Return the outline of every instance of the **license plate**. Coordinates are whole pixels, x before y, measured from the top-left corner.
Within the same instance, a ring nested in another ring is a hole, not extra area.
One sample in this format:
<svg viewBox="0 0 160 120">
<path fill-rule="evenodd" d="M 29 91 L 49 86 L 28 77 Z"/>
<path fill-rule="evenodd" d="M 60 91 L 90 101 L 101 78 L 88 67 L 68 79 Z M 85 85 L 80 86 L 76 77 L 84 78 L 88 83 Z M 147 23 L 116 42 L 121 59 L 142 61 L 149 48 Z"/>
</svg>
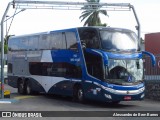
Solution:
<svg viewBox="0 0 160 120">
<path fill-rule="evenodd" d="M 131 100 L 131 96 L 126 96 L 125 95 L 124 100 Z"/>
</svg>

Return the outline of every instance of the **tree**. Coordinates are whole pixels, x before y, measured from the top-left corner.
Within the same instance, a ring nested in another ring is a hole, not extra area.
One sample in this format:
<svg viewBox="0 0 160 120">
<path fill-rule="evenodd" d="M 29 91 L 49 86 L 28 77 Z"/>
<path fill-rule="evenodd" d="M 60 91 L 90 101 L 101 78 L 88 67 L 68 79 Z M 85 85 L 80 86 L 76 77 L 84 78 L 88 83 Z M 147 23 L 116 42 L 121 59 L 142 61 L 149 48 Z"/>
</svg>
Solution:
<svg viewBox="0 0 160 120">
<path fill-rule="evenodd" d="M 4 54 L 7 54 L 8 50 L 8 39 L 13 35 L 7 35 L 9 36 L 5 36 L 4 41 Z M 0 50 L 1 48 L 1 41 L 0 43 Z"/>
<path fill-rule="evenodd" d="M 106 26 L 106 24 L 102 24 L 101 21 L 100 17 L 99 15 L 101 14 L 107 16 L 108 16 L 107 11 L 105 10 L 100 10 L 100 5 L 86 5 L 80 9 L 86 9 L 80 14 L 82 15 L 78 18 L 81 19 L 81 22 L 85 20 L 87 21 L 85 21 L 83 26 Z M 99 0 L 85 0 L 89 3 L 97 3 L 97 4 L 101 1 Z"/>
<path fill-rule="evenodd" d="M 8 41 L 11 36 L 14 36 L 12 35 L 9 35 L 5 36 L 4 40 L 4 44 L 7 45 L 8 45 Z"/>
<path fill-rule="evenodd" d="M 8 45 L 4 44 L 4 54 L 7 54 L 8 50 Z M 1 52 L 1 41 L 0 43 L 0 54 Z"/>
</svg>

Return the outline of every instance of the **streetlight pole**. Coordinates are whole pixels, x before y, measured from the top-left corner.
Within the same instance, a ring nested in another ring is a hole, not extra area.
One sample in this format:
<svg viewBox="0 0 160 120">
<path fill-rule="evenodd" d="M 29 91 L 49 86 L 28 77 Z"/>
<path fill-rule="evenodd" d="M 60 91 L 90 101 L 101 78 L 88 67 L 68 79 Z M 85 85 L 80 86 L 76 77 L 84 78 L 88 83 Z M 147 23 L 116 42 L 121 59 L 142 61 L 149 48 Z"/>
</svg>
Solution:
<svg viewBox="0 0 160 120">
<path fill-rule="evenodd" d="M 10 16 L 6 15 L 6 38 L 8 34 L 7 31 L 8 33 L 7 22 L 7 18 Z"/>
<path fill-rule="evenodd" d="M 1 71 L 1 74 L 0 72 L 1 76 L 1 80 L 0 78 L 1 85 L 0 83 L 1 92 L 0 90 L 1 95 L 1 99 L 4 99 L 4 73 L 3 75 L 4 71 L 4 30 L 3 32 L 4 28 L 4 22 L 6 22 L 6 36 L 8 32 L 7 29 L 7 20 L 9 19 L 14 17 L 14 16 L 22 11 L 26 10 L 24 9 L 23 9 L 20 11 L 16 13 L 12 16 L 10 16 L 12 17 L 7 16 L 7 14 L 11 5 L 14 3 L 10 2 L 9 2 L 7 7 L 2 18 L 1 23 L 0 21 L 1 28 L 0 26 L 1 30 L 0 32 L 1 32 L 0 40 L 1 42 L 1 62 L 0 60 L 1 64 L 1 69 L 0 67 Z M 7 19 L 7 17 L 8 17 L 10 18 Z M 5 19 L 6 18 L 6 21 Z"/>
<path fill-rule="evenodd" d="M 3 26 L 4 20 L 11 5 L 11 1 L 9 4 L 8 2 L 8 5 L 4 14 L 1 21 L 1 99 L 5 98 L 4 97 L 4 73 L 3 75 L 4 71 L 4 39 Z"/>
</svg>

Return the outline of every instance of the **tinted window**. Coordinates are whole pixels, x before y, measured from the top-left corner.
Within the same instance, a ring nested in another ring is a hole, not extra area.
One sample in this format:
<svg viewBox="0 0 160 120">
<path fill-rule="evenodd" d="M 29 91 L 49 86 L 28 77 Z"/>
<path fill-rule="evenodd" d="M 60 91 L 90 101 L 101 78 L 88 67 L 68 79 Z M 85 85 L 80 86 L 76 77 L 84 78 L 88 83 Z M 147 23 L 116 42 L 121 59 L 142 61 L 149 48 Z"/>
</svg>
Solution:
<svg viewBox="0 0 160 120">
<path fill-rule="evenodd" d="M 9 50 L 18 50 L 19 48 L 19 39 L 13 39 L 15 38 L 11 39 L 10 39 L 8 44 Z"/>
<path fill-rule="evenodd" d="M 82 77 L 82 73 L 81 68 L 80 66 L 76 66 L 68 63 L 35 63 L 31 62 L 33 63 L 29 63 L 29 69 L 31 74 L 34 75 L 48 76 L 63 77 L 76 78 L 80 78 Z"/>
<path fill-rule="evenodd" d="M 71 32 L 66 32 L 65 35 L 66 35 L 67 45 L 67 49 L 77 49 L 78 47 L 78 45 L 76 39 L 75 33 Z"/>
<path fill-rule="evenodd" d="M 64 34 L 61 32 L 59 33 L 55 33 L 51 34 L 51 39 L 50 48 L 53 49 L 66 49 L 66 43 Z"/>
<path fill-rule="evenodd" d="M 51 42 L 50 41 L 50 35 L 48 34 L 44 34 L 40 36 L 39 45 L 39 49 L 50 49 L 50 46 L 49 46 Z"/>
<path fill-rule="evenodd" d="M 38 49 L 38 44 L 39 36 L 31 36 L 30 38 L 29 36 L 28 45 L 29 50 L 33 50 Z"/>
<path fill-rule="evenodd" d="M 108 50 L 114 51 L 119 50 L 138 50 L 138 40 L 135 34 L 136 33 L 131 32 L 119 31 L 108 31 L 102 30 L 104 31 L 100 31 L 100 35 L 102 40 L 102 48 Z"/>
<path fill-rule="evenodd" d="M 19 50 L 28 50 L 29 49 L 28 44 L 28 37 L 23 37 L 19 39 L 19 45 L 18 43 L 19 47 Z"/>
<path fill-rule="evenodd" d="M 81 30 L 83 31 L 79 32 L 81 41 L 84 46 L 88 48 L 95 48 L 95 49 L 99 48 L 99 43 L 100 45 L 99 38 L 97 32 L 97 31 L 89 29 L 84 29 L 86 30 Z"/>
<path fill-rule="evenodd" d="M 9 42 L 9 50 L 32 50 L 43 49 L 41 50 L 46 49 L 68 49 L 77 50 L 78 46 L 76 39 L 76 36 L 74 32 L 54 32 L 56 33 L 49 34 L 45 34 L 32 36 L 24 37 L 13 39 L 12 38 Z"/>
</svg>

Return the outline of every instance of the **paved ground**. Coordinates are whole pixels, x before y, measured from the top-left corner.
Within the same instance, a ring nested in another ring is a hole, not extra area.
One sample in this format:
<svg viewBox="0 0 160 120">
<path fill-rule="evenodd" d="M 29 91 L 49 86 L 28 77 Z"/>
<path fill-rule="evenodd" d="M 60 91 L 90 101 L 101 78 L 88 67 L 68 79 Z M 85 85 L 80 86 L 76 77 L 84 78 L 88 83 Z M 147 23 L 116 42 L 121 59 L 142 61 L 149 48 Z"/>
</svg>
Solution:
<svg viewBox="0 0 160 120">
<path fill-rule="evenodd" d="M 145 119 L 152 120 L 159 119 L 159 117 L 152 117 L 148 118 L 144 117 L 106 117 L 102 117 L 95 116 L 99 114 L 101 110 L 104 115 L 105 116 L 107 116 L 108 112 L 112 111 L 116 113 L 119 112 L 125 111 L 125 113 L 129 112 L 130 113 L 134 112 L 137 113 L 137 111 L 141 111 L 140 114 L 143 111 L 152 111 L 156 114 L 157 112 L 154 111 L 160 111 L 160 106 L 159 101 L 148 100 L 146 99 L 143 101 L 136 101 L 122 102 L 118 105 L 117 106 L 113 106 L 108 104 L 99 103 L 91 101 L 87 101 L 87 103 L 86 104 L 82 104 L 78 103 L 72 101 L 72 98 L 59 96 L 55 96 L 43 95 L 44 94 L 32 96 L 24 95 L 20 95 L 17 93 L 17 89 L 12 88 L 6 85 L 5 84 L 5 89 L 7 89 L 11 90 L 11 99 L 17 100 L 17 102 L 10 104 L 0 104 L 0 111 L 31 111 L 29 112 L 38 111 L 49 111 L 46 113 L 51 115 L 54 114 L 60 117 L 58 117 L 50 118 L 52 117 L 42 118 L 48 120 L 52 119 L 59 120 L 63 119 L 68 120 L 72 120 L 76 119 L 80 120 L 84 120 L 86 119 L 85 115 L 89 115 L 90 117 L 87 117 L 87 120 L 97 120 L 95 119 L 104 120 L 108 119 L 115 120 L 129 120 L 127 119 L 134 120 L 132 119 L 140 120 L 138 119 L 147 120 Z M 73 116 L 73 114 L 78 114 L 78 116 L 83 116 L 81 117 L 65 117 L 66 112 Z M 87 113 L 87 112 L 84 113 L 84 111 L 97 111 L 99 112 L 91 112 Z M 53 112 L 50 114 L 51 111 L 61 111 L 59 112 L 57 113 Z M 83 111 L 81 112 L 72 112 L 70 111 Z M 16 120 L 18 119 L 16 118 L 11 118 Z M 97 117 L 92 117 L 91 113 L 92 115 Z M 64 112 L 62 112 L 62 111 L 66 111 Z M 4 118 L 7 119 L 9 118 Z"/>
</svg>

